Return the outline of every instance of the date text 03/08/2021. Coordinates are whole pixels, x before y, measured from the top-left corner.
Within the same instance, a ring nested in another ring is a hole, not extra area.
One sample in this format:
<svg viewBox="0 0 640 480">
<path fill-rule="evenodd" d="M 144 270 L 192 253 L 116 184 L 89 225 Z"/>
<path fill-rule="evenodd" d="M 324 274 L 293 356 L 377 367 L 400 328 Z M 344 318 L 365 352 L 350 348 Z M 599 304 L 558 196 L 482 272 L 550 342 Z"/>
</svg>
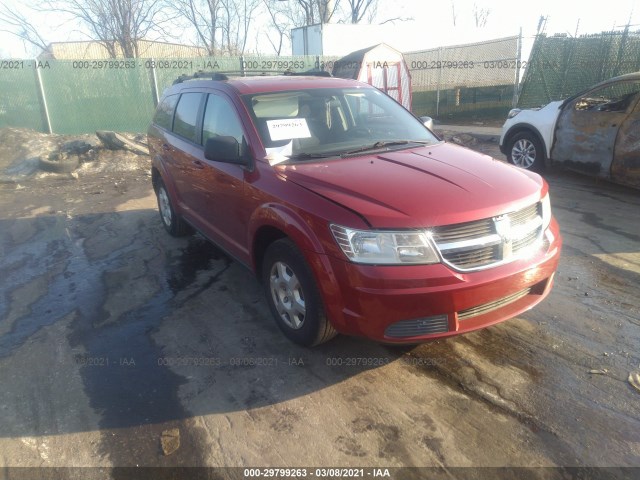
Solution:
<svg viewBox="0 0 640 480">
<path fill-rule="evenodd" d="M 391 474 L 389 468 L 330 468 L 246 468 L 242 471 L 244 479 L 267 478 L 303 478 L 307 477 L 328 478 L 391 478 Z"/>
</svg>

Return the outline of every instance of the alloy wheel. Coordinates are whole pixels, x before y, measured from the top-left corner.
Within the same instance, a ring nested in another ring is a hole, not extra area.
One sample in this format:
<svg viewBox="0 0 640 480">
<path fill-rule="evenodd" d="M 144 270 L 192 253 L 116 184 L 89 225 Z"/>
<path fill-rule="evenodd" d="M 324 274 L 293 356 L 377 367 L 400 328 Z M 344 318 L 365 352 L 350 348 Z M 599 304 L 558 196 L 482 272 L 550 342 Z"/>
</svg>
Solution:
<svg viewBox="0 0 640 480">
<path fill-rule="evenodd" d="M 537 152 L 534 144 L 529 139 L 520 139 L 513 145 L 512 152 L 512 159 L 514 164 L 520 167 L 527 169 L 531 168 L 535 163 Z"/>
<path fill-rule="evenodd" d="M 305 298 L 302 286 L 294 271 L 284 262 L 279 261 L 274 263 L 271 269 L 269 278 L 271 294 L 276 310 L 285 324 L 292 329 L 300 329 L 303 325 L 306 314 Z"/>
</svg>

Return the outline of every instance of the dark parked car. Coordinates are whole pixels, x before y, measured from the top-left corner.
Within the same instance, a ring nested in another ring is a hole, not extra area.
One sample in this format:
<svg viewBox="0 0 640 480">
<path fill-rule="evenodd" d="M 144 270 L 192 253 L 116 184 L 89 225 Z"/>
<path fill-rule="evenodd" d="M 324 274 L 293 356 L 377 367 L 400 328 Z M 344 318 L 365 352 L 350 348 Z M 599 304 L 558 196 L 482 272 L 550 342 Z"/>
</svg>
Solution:
<svg viewBox="0 0 640 480">
<path fill-rule="evenodd" d="M 500 142 L 500 149 L 514 165 L 529 169 L 541 169 L 548 163 L 556 163 L 572 169 L 610 179 L 617 182 L 640 187 L 640 72 L 617 77 L 598 84 L 563 101 L 552 102 L 542 108 L 525 110 L 515 109 L 510 112 L 504 125 Z"/>
<path fill-rule="evenodd" d="M 221 74 L 211 74 L 208 79 L 196 78 L 181 78 L 163 96 L 148 133 L 152 162 L 152 179 L 163 224 L 171 235 L 181 235 L 196 229 L 251 269 L 262 280 L 269 306 L 278 325 L 291 340 L 304 345 L 317 345 L 339 332 L 391 343 L 413 343 L 475 330 L 512 317 L 536 305 L 550 292 L 562 245 L 558 226 L 551 213 L 547 184 L 540 176 L 440 140 L 421 121 L 379 90 L 353 80 L 290 75 L 229 78 Z"/>
</svg>

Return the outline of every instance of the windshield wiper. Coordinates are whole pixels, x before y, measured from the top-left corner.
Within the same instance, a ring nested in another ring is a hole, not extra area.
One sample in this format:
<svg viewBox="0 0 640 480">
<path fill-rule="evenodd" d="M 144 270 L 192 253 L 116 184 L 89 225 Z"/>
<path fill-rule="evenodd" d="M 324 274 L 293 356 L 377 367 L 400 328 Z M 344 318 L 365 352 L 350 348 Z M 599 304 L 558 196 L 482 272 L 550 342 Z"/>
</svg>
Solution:
<svg viewBox="0 0 640 480">
<path fill-rule="evenodd" d="M 326 158 L 334 156 L 338 156 L 334 153 L 310 153 L 302 152 L 288 156 L 288 160 L 298 160 L 315 159 Z"/>
<path fill-rule="evenodd" d="M 399 146 L 411 144 L 430 144 L 432 143 L 427 141 L 411 140 L 397 140 L 393 141 L 379 141 L 371 145 L 366 145 L 359 148 L 342 153 L 341 155 L 343 158 L 350 155 L 364 152 L 373 150 L 377 150 L 389 147 L 395 146 Z"/>
</svg>

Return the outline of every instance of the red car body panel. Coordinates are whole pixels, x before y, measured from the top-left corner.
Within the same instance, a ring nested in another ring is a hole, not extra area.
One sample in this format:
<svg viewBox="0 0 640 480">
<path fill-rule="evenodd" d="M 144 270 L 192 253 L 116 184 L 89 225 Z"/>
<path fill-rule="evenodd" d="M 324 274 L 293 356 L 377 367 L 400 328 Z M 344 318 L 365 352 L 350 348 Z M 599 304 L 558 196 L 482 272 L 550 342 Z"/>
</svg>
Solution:
<svg viewBox="0 0 640 480">
<path fill-rule="evenodd" d="M 261 267 L 257 240 L 266 228 L 290 238 L 302 251 L 314 274 L 329 319 L 338 332 L 394 343 L 411 343 L 472 331 L 512 317 L 538 304 L 550 292 L 562 245 L 558 224 L 553 218 L 545 233 L 545 248 L 532 257 L 473 272 L 457 271 L 443 263 L 428 265 L 362 265 L 349 261 L 331 233 L 330 224 L 359 229 L 426 229 L 498 216 L 539 202 L 549 188 L 540 176 L 455 145 L 446 143 L 358 156 L 271 166 L 264 158 L 266 151 L 245 105 L 238 95 L 247 93 L 282 91 L 305 88 L 370 87 L 351 80 L 304 77 L 251 77 L 224 82 L 198 81 L 189 82 L 189 91 L 197 90 L 225 96 L 232 102 L 243 125 L 253 163 L 250 168 L 206 160 L 202 147 L 154 126 L 149 129 L 149 144 L 154 169 L 164 182 L 180 216 L 256 273 Z M 400 338 L 386 336 L 385 329 L 394 322 L 433 316 L 447 314 L 448 332 Z M 464 320 L 458 320 L 458 312 L 495 301 L 530 287 L 531 291 L 523 297 L 480 315 Z"/>
<path fill-rule="evenodd" d="M 548 250 L 531 259 L 515 261 L 507 265 L 471 273 L 458 273 L 441 264 L 418 266 L 362 266 L 331 257 L 317 258 L 316 262 L 323 267 L 322 271 L 332 272 L 331 282 L 321 282 L 322 286 L 331 285 L 328 291 L 323 291 L 327 307 L 337 329 L 343 333 L 368 337 L 391 343 L 410 343 L 468 332 L 506 320 L 532 308 L 547 296 L 552 286 L 562 244 L 561 237 L 551 233 L 559 231 L 555 220 L 549 231 L 554 238 Z M 388 326 L 398 321 L 436 316 L 443 314 L 448 316 L 449 332 L 400 339 L 386 336 L 385 331 Z M 513 303 L 467 320 L 458 320 L 457 312 L 485 304 L 521 291 L 528 287 L 533 287 L 531 293 Z M 338 290 L 333 285 L 341 285 Z"/>
</svg>

